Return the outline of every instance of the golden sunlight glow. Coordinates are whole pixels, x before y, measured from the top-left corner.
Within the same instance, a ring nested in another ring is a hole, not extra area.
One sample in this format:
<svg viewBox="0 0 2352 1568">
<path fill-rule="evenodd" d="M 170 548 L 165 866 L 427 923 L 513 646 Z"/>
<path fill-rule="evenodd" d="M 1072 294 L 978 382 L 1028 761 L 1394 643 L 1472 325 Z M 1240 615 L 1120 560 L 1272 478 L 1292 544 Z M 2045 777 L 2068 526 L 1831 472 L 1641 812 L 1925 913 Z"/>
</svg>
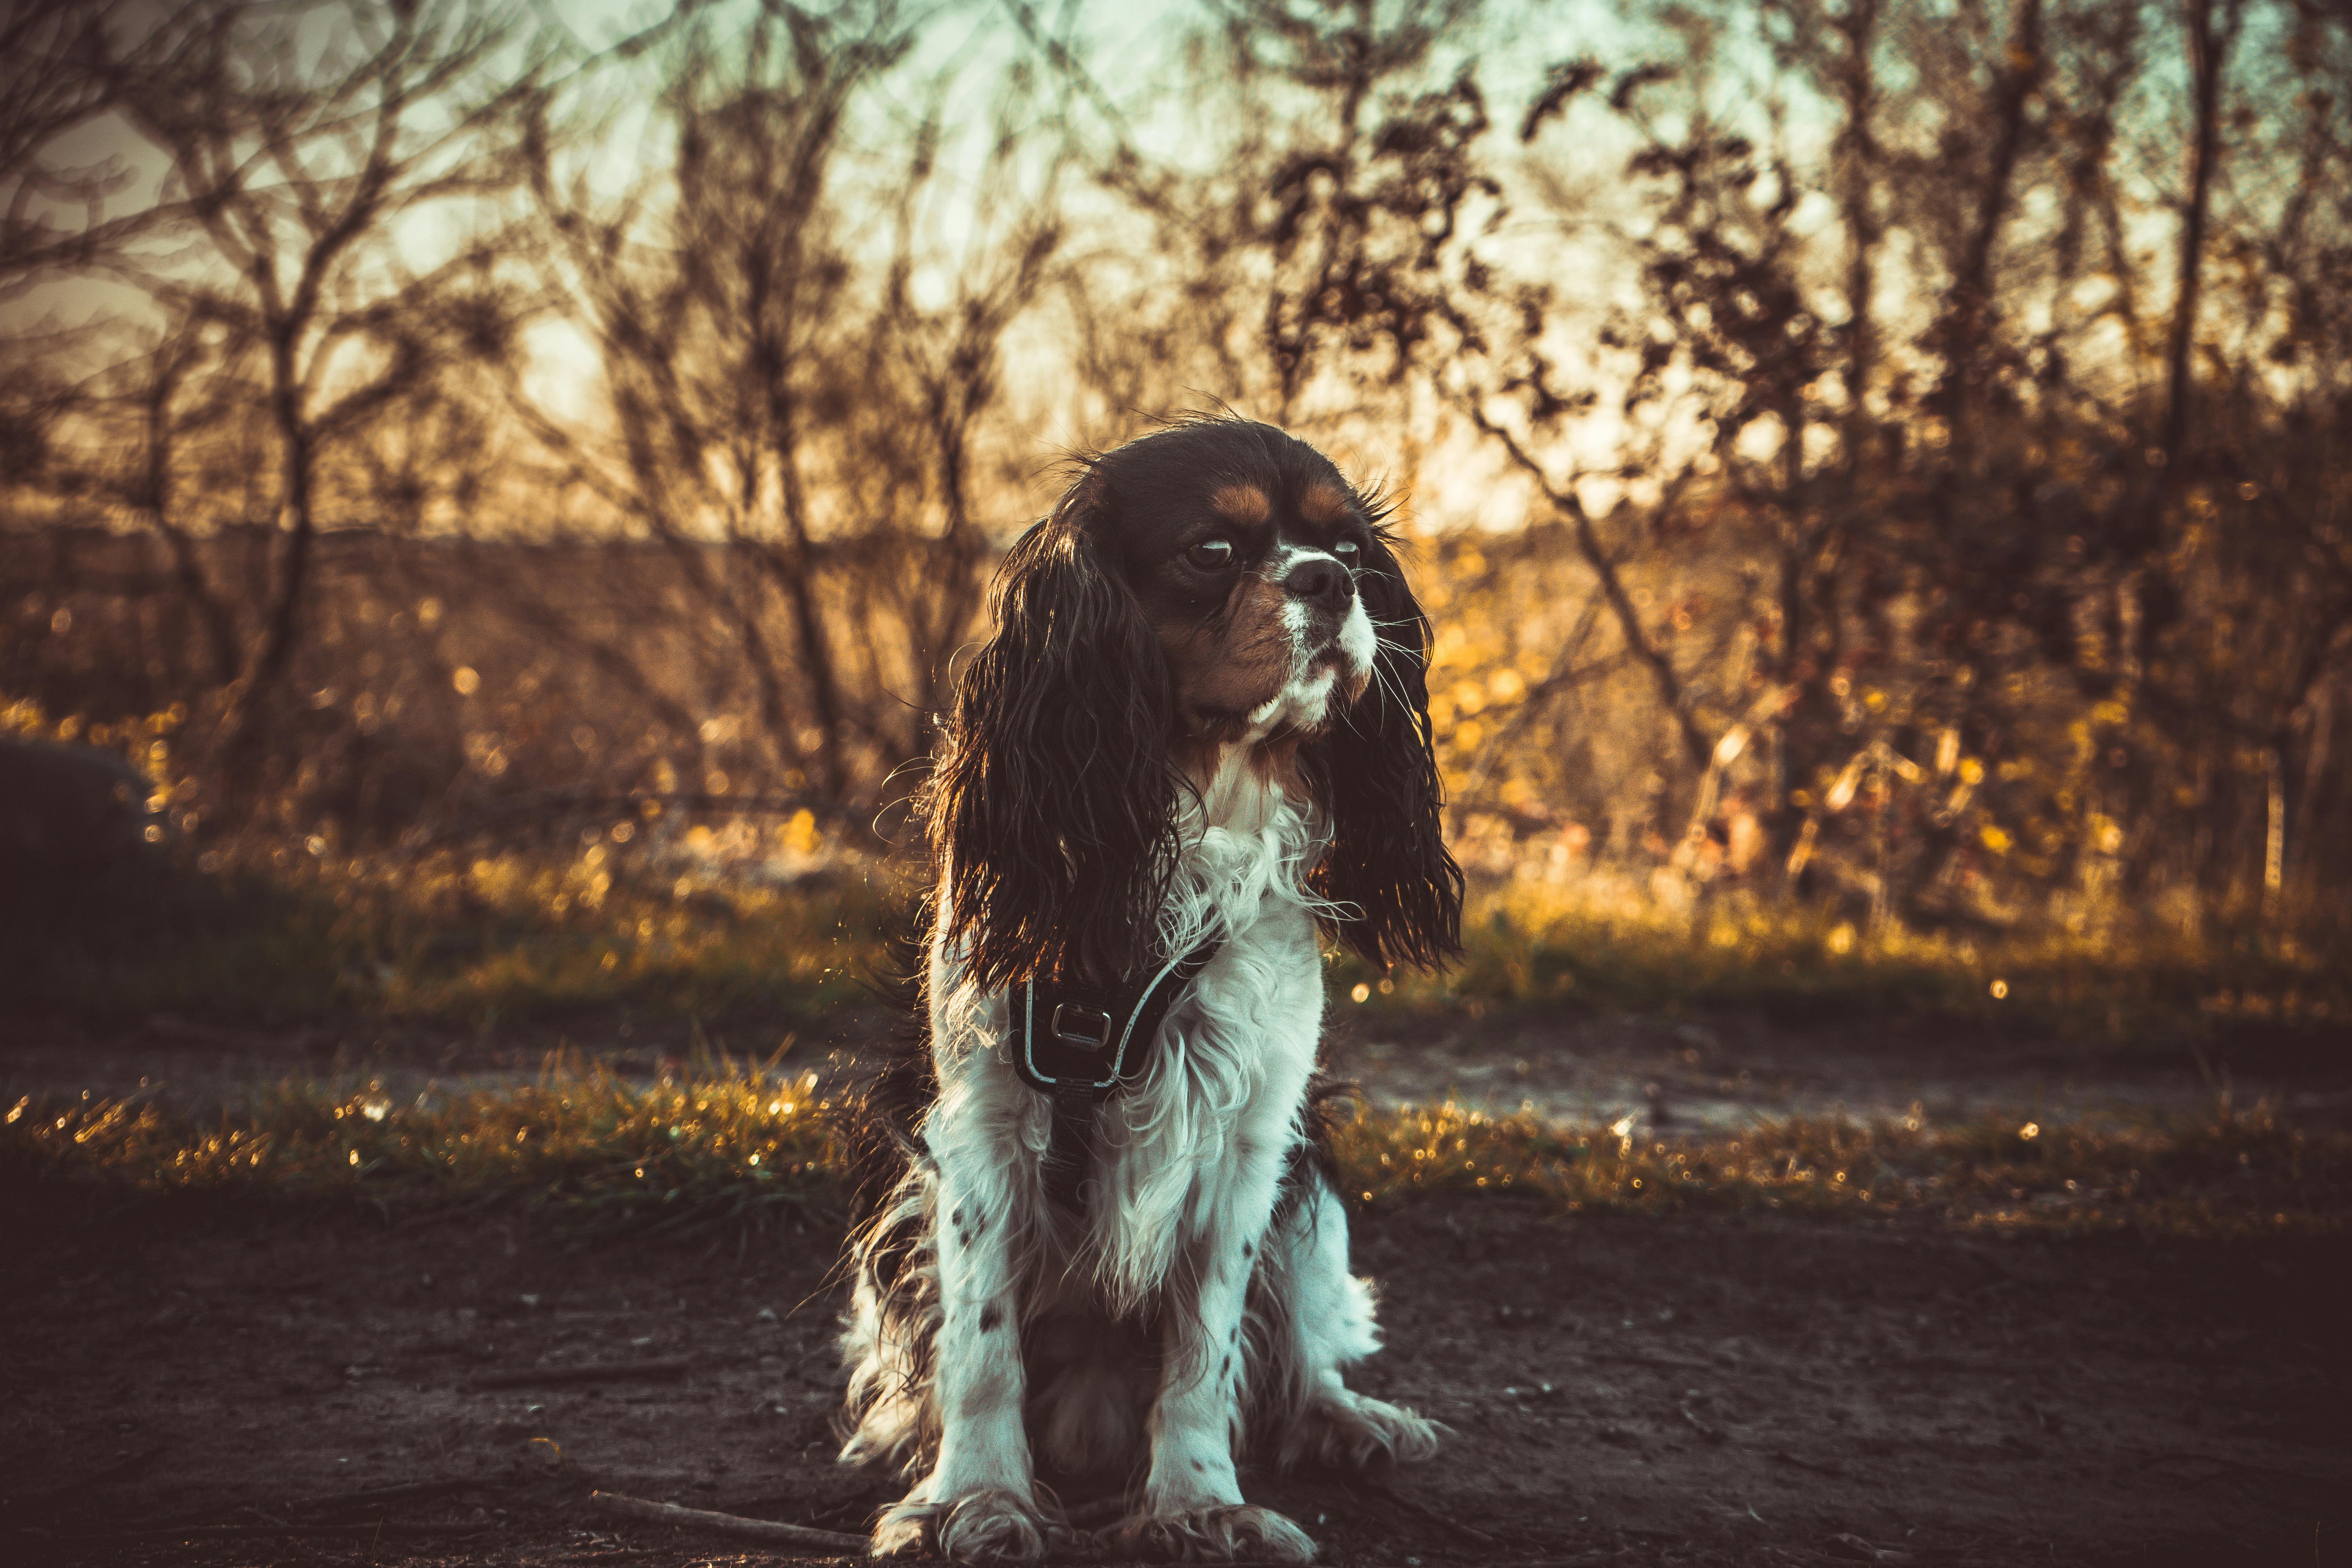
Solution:
<svg viewBox="0 0 2352 1568">
<path fill-rule="evenodd" d="M 2097 1229 L 2156 1226 L 2187 1234 L 2342 1228 L 2342 1194 L 2352 1182 L 2352 1142 L 2283 1127 L 2263 1108 L 2139 1125 L 2091 1127 L 1990 1121 L 1930 1126 L 1796 1118 L 1749 1125 L 1737 1140 L 1660 1137 L 1635 1143 L 1632 1114 L 1601 1129 L 1444 1105 L 1360 1110 L 1337 1128 L 1334 1152 L 1349 1189 L 1370 1203 L 1419 1190 L 1532 1189 L 1564 1206 L 1655 1212 L 1687 1205 L 1924 1211 L 1956 1225 Z M 620 1224 L 736 1225 L 795 1211 L 839 1170 L 842 1155 L 812 1075 L 803 1075 L 781 1119 L 774 1079 L 752 1065 L 713 1061 L 663 1083 L 630 1083 L 602 1067 L 553 1058 L 534 1084 L 419 1100 L 374 1121 L 318 1089 L 290 1085 L 252 1110 L 206 1129 L 154 1104 L 94 1099 L 0 1124 L 0 1152 L 37 1170 L 100 1173 L 141 1189 L 244 1187 L 293 1181 L 393 1199 L 509 1190 Z"/>
</svg>

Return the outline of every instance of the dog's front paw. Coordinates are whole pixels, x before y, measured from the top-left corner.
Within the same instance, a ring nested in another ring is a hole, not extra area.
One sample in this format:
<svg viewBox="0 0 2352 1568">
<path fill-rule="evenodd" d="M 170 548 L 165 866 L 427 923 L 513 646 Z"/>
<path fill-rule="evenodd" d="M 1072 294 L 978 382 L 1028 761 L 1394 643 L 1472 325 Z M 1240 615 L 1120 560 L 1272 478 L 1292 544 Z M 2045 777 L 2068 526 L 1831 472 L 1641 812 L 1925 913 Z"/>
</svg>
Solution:
<svg viewBox="0 0 2352 1568">
<path fill-rule="evenodd" d="M 978 1489 L 943 1501 L 931 1501 L 921 1489 L 888 1510 L 874 1530 L 870 1552 L 877 1557 L 935 1554 L 961 1563 L 1024 1563 L 1040 1562 L 1050 1546 L 1074 1545 L 1076 1537 L 1056 1520 L 1046 1516 L 1032 1500 L 1004 1488 Z"/>
<path fill-rule="evenodd" d="M 1433 1458 L 1448 1428 L 1410 1409 L 1346 1391 L 1338 1398 L 1318 1399 L 1283 1436 L 1278 1462 L 1286 1469 L 1303 1464 L 1360 1469 L 1385 1459 L 1405 1464 Z"/>
<path fill-rule="evenodd" d="M 1108 1535 L 1111 1542 L 1120 1552 L 1154 1560 L 1193 1562 L 1241 1561 L 1304 1563 L 1313 1561 L 1317 1549 L 1313 1541 L 1294 1522 L 1274 1510 L 1255 1505 L 1225 1503 L 1171 1513 L 1140 1515 L 1128 1520 Z"/>
</svg>

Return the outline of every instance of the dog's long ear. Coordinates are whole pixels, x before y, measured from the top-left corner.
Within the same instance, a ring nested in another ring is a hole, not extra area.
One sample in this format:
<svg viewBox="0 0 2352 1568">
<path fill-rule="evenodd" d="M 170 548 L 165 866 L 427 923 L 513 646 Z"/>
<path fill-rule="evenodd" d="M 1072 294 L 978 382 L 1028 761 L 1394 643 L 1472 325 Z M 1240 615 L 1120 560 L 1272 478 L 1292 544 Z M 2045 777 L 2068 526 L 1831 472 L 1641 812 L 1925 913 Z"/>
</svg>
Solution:
<svg viewBox="0 0 2352 1568">
<path fill-rule="evenodd" d="M 1368 547 L 1356 584 L 1378 638 L 1374 679 L 1312 749 L 1313 787 L 1330 811 L 1335 837 L 1313 876 L 1315 891 L 1348 910 L 1330 928 L 1348 945 L 1375 965 L 1406 962 L 1434 969 L 1458 952 L 1464 876 L 1444 845 L 1442 830 L 1442 788 L 1432 744 L 1426 683 L 1427 622 L 1389 544 L 1377 537 Z"/>
<path fill-rule="evenodd" d="M 1100 482 L 1089 475 L 1071 489 L 1053 516 L 1027 531 L 1004 559 L 991 594 L 996 630 L 958 681 L 950 723 L 935 767 L 929 810 L 932 849 L 945 864 L 939 914 L 950 937 L 961 940 L 968 973 L 986 991 L 1055 973 L 1111 983 L 1147 958 L 1177 850 L 1173 816 L 1176 784 L 1168 746 L 1174 698 L 1164 653 L 1129 590 L 1104 561 L 1088 522 L 1099 505 Z"/>
</svg>

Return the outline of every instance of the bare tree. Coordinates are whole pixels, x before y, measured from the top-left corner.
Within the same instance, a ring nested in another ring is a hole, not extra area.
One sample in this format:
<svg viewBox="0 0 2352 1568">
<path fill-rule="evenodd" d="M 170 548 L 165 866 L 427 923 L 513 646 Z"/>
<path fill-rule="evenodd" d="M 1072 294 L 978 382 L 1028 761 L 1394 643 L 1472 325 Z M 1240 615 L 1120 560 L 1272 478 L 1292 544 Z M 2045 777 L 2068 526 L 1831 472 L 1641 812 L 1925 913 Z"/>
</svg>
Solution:
<svg viewBox="0 0 2352 1568">
<path fill-rule="evenodd" d="M 965 252 L 954 258 L 943 302 L 919 300 L 913 276 L 926 259 L 915 218 L 937 175 L 940 132 L 935 109 L 884 177 L 898 193 L 877 205 L 891 223 L 858 236 L 843 186 L 864 173 L 848 142 L 850 121 L 872 87 L 905 60 L 914 25 L 890 0 L 859 0 L 822 13 L 771 6 L 722 43 L 706 29 L 687 33 L 669 71 L 661 106 L 676 151 L 649 183 L 618 204 L 599 200 L 583 177 L 561 186 L 548 142 L 536 166 L 556 258 L 600 354 L 617 463 L 602 461 L 597 440 L 518 403 L 572 479 L 664 544 L 698 605 L 725 632 L 706 652 L 721 687 L 740 670 L 772 766 L 835 802 L 849 798 L 921 750 L 940 668 L 969 627 L 990 542 L 974 492 L 975 441 L 1000 389 L 1003 336 L 1040 289 L 1059 236 L 1047 202 L 1014 188 L 1024 156 L 1018 92 L 1000 110 Z"/>
<path fill-rule="evenodd" d="M 273 521 L 281 535 L 270 587 L 226 727 L 226 753 L 244 768 L 302 636 L 314 542 L 330 519 L 338 463 L 355 463 L 392 429 L 415 426 L 459 365 L 503 356 L 527 300 L 504 275 L 500 238 L 487 226 L 422 267 L 405 263 L 402 248 L 420 245 L 428 215 L 473 223 L 520 182 L 520 113 L 537 92 L 537 73 L 512 18 L 460 0 L 436 5 L 352 5 L 319 17 L 225 0 L 205 9 L 186 47 L 121 104 L 122 113 L 173 160 L 165 194 L 205 245 L 201 260 L 131 271 L 154 296 L 173 324 L 148 385 L 152 438 L 166 438 L 175 400 L 202 354 L 222 374 L 249 374 L 274 447 Z M 169 452 L 151 454 L 144 510 L 167 530 Z M 373 521 L 373 497 L 346 494 L 341 521 Z M 321 22 L 331 30 L 322 56 L 310 36 Z"/>
<path fill-rule="evenodd" d="M 119 200 L 134 183 L 134 174 L 119 156 L 71 166 L 58 164 L 55 151 L 60 141 L 113 111 L 185 43 L 184 15 L 141 19 L 125 5 L 80 5 L 72 0 L 28 0 L 0 14 L 0 189 L 6 205 L 0 216 L 0 304 L 15 302 L 51 278 L 87 272 L 152 230 L 169 215 L 165 205 L 150 202 L 122 209 Z M 9 362 L 8 388 L 0 395 L 0 469 L 13 483 L 33 480 L 46 461 L 51 432 L 76 403 L 72 375 L 57 363 L 62 345 L 52 331 L 19 330 L 0 344 Z"/>
<path fill-rule="evenodd" d="M 195 0 L 161 11 L 28 3 L 8 13 L 0 295 L 67 274 L 136 283 L 153 308 L 93 331 L 12 336 L 0 436 L 0 679 L 60 711 L 226 716 L 223 775 L 298 814 L 434 834 L 554 799 L 588 815 L 631 793 L 768 805 L 863 815 L 895 766 L 918 755 L 994 552 L 1024 519 L 1042 424 L 1116 439 L 1139 418 L 1214 399 L 1361 450 L 1376 434 L 1404 485 L 1502 471 L 1476 530 L 1429 542 L 1423 580 L 1443 612 L 1432 708 L 1465 837 L 1601 830 L 1618 856 L 1666 858 L 1699 883 L 1738 835 L 1739 885 L 1917 919 L 2008 920 L 2120 889 L 2191 887 L 2207 906 L 2293 911 L 2352 856 L 2341 719 L 2351 646 L 2352 28 L 2339 7 L 2274 0 L 1801 0 L 1648 7 L 1648 60 L 1566 58 L 1516 102 L 1491 101 L 1479 54 L 1536 15 L 1450 0 L 1219 0 L 1203 10 L 1174 106 L 1097 76 L 1069 9 L 686 4 L 560 83 L 511 17 L 466 5 Z M 1010 18 L 1030 56 L 998 83 L 918 77 L 926 28 Z M 596 361 L 588 416 L 542 405 L 520 325 L 554 301 Z M 60 140 L 110 114 L 150 138 L 173 173 L 155 200 L 113 167 L 65 168 Z M 595 183 L 599 102 L 657 81 L 622 192 Z M 1198 131 L 1174 147 L 1135 126 L 1165 110 Z"/>
<path fill-rule="evenodd" d="M 2328 318 L 2330 285 L 2304 281 L 2317 172 L 2343 156 L 2335 96 L 2315 86 L 2340 33 L 2321 15 L 2221 3 L 2135 8 L 2031 0 L 1946 15 L 1900 4 L 1780 0 L 1759 18 L 1777 72 L 1757 108 L 1713 89 L 1743 13 L 1683 14 L 1684 67 L 1618 73 L 1605 108 L 1639 138 L 1629 173 L 1649 203 L 1624 237 L 1645 297 L 1605 334 L 1649 446 L 1635 442 L 1610 477 L 1646 484 L 1655 499 L 1605 523 L 1584 513 L 1575 467 L 1546 457 L 1592 394 L 1562 386 L 1545 356 L 1549 310 L 1533 312 L 1470 410 L 1563 520 L 1684 744 L 1697 833 L 1734 763 L 1765 796 L 1779 850 L 1792 871 L 1823 871 L 1877 911 L 1952 906 L 1964 885 L 2063 886 L 2105 876 L 2182 800 L 2209 795 L 2214 746 L 2233 746 L 2280 780 L 2285 723 L 2312 727 L 2309 692 L 2343 646 L 2333 528 L 2313 486 L 2339 458 L 2331 349 L 2284 374 Z M 1752 590 L 1716 600 L 1714 635 L 1676 640 L 1622 585 L 1671 548 L 1747 563 Z M 2232 635 L 2222 684 L 2190 697 L 2181 682 L 2217 667 L 2209 627 L 2231 625 L 2253 559 L 2296 589 L 2257 634 Z M 2259 94 L 2231 63 L 2257 25 L 2284 37 L 2287 81 Z M 2206 279 L 2223 256 L 2255 330 L 2217 338 Z M 2158 145 L 2178 126 L 2179 181 L 2134 187 L 2124 148 Z M 2293 479 L 2241 478 L 2279 428 L 2310 430 Z M 2150 268 L 2133 255 L 2145 202 L 2173 223 L 2168 264 Z M 1555 113 L 1609 82 L 1597 63 L 1573 62 L 1555 74 Z M 2231 417 L 2193 416 L 2227 384 Z M 2310 500 L 2254 510 L 2277 488 Z M 2285 813 L 2275 784 L 2253 819 Z M 2257 126 L 2301 123 L 2263 148 Z M 2272 662 L 2247 684 L 2255 644 Z M 1884 84 L 1906 84 L 1899 117 Z"/>
<path fill-rule="evenodd" d="M 59 166 L 52 150 L 64 136 L 121 106 L 133 83 L 151 75 L 185 42 L 185 14 L 171 14 L 159 23 L 121 4 L 79 4 L 73 0 L 23 0 L 0 16 L 0 189 L 6 192 L 6 212 L 0 218 L 0 300 L 16 297 L 47 275 L 87 268 L 151 226 L 161 216 L 151 205 L 109 214 L 108 205 L 132 183 L 132 174 L 117 158 L 85 166 Z"/>
<path fill-rule="evenodd" d="M 1469 247 L 1465 227 L 1500 197 L 1500 184 L 1479 154 L 1489 114 L 1471 68 L 1444 76 L 1445 45 L 1477 16 L 1477 0 L 1352 1 L 1337 5 L 1241 0 L 1213 7 L 1213 31 L 1196 41 L 1190 92 L 1225 130 L 1171 160 L 1146 154 L 1116 106 L 1088 79 L 1081 85 L 1105 113 L 1097 178 L 1123 202 L 1134 237 L 1069 280 L 1080 374 L 1118 421 L 1213 397 L 1280 425 L 1312 424 L 1371 397 L 1389 397 L 1473 327 L 1461 296 L 1479 294 L 1492 276 Z M 1066 52 L 1046 47 L 1047 61 L 1067 75 L 1079 69 Z"/>
</svg>

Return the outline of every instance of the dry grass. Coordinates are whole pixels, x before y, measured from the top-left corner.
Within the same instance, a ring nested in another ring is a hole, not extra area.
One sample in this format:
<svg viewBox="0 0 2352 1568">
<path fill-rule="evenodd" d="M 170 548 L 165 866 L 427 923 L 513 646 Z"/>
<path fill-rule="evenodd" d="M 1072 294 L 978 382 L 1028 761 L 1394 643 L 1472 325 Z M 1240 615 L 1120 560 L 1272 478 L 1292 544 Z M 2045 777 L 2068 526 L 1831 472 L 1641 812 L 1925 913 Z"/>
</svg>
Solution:
<svg viewBox="0 0 2352 1568">
<path fill-rule="evenodd" d="M 383 1208 L 508 1203 L 541 1208 L 570 1221 L 629 1230 L 758 1227 L 777 1212 L 832 1202 L 840 1164 L 837 1117 L 812 1076 L 782 1077 L 769 1066 L 720 1059 L 648 1084 L 558 1058 L 530 1086 L 392 1101 L 378 1089 L 289 1083 L 219 1123 L 203 1125 L 154 1106 L 90 1099 L 56 1106 L 20 1100 L 0 1128 L 0 1158 L 20 1181 L 106 1185 L 140 1193 L 191 1192 L 365 1202 Z M 2183 1235 L 2341 1232 L 2352 1209 L 2352 1139 L 2292 1130 L 2262 1109 L 2121 1127 L 1985 1121 L 1960 1127 L 1791 1120 L 1699 1139 L 1635 1139 L 1630 1123 L 1584 1128 L 1467 1112 L 1453 1106 L 1360 1113 L 1339 1129 L 1337 1154 L 1351 1196 L 1376 1205 L 1433 1190 L 1532 1193 L 1565 1209 L 1656 1215 L 1694 1209 L 1788 1209 L 1853 1215 L 1914 1215 L 1955 1225 L 2064 1232 L 2136 1230 Z"/>
<path fill-rule="evenodd" d="M 473 1026 L 619 1003 L 709 1017 L 747 1009 L 800 1018 L 860 997 L 876 971 L 885 923 L 885 895 L 855 874 L 797 889 L 765 886 L 704 868 L 691 858 L 623 857 L 600 845 L 571 856 L 459 850 L 341 857 L 264 849 L 104 882 L 59 889 L 36 902 L 0 899 L 0 984 L 24 1009 L 105 1025 L 161 1012 L 231 1023 L 280 1024 L 346 1016 L 423 1019 Z"/>
<path fill-rule="evenodd" d="M 817 1096 L 814 1076 L 782 1077 L 767 1067 L 722 1060 L 692 1075 L 635 1084 L 603 1068 L 557 1056 L 531 1085 L 393 1100 L 376 1084 L 355 1089 L 290 1081 L 262 1096 L 247 1110 L 206 1125 L 148 1103 L 91 1099 L 56 1107 L 20 1101 L 6 1113 L 5 1159 L 18 1173 L 44 1183 L 91 1179 L 144 1193 L 185 1192 L 358 1200 L 385 1207 L 516 1201 L 627 1228 L 688 1228 L 731 1223 L 757 1226 L 779 1205 L 796 1209 L 825 1195 L 836 1161 L 831 1104 Z"/>
<path fill-rule="evenodd" d="M 1341 1129 L 1339 1158 L 1357 1197 L 1373 1203 L 1420 1191 L 1529 1189 L 1570 1209 L 1661 1214 L 1688 1209 L 1787 1209 L 1853 1215 L 1928 1215 L 1959 1226 L 2062 1231 L 2133 1230 L 2186 1235 L 2341 1231 L 2352 1211 L 2352 1139 L 2304 1133 L 2281 1123 L 2264 1108 L 2117 1126 L 1995 1119 L 1935 1127 L 1916 1118 L 1868 1125 L 1839 1119 L 1766 1121 L 1735 1133 L 1672 1140 L 1637 1136 L 1630 1120 L 1603 1127 L 1562 1126 L 1523 1116 L 1495 1118 L 1448 1106 L 1361 1115 Z"/>
<path fill-rule="evenodd" d="M 1832 910 L 1736 894 L 1706 900 L 1667 898 L 1606 877 L 1559 883 L 1527 878 L 1486 885 L 1474 892 L 1465 915 L 1465 957 L 1447 975 L 1380 977 L 1351 964 L 1339 970 L 1339 993 L 1370 1006 L 1570 1005 L 1596 1011 L 1755 1010 L 1785 1023 L 1869 1015 L 1934 1015 L 2064 1034 L 2111 1037 L 2244 1024 L 2326 1028 L 2352 1024 L 2352 942 L 2335 928 L 2296 933 L 2254 923 L 2184 930 L 2116 908 L 2070 923 L 2052 921 L 2009 931 L 1916 931 L 1893 921 L 1873 931 Z"/>
<path fill-rule="evenodd" d="M 257 827 L 100 879 L 68 879 L 50 889 L 0 889 L 0 990 L 22 1010 L 103 1023 L 163 1012 L 225 1022 L 286 1023 L 357 1015 L 476 1026 L 620 1003 L 709 1016 L 749 1009 L 802 1018 L 856 997 L 885 964 L 891 907 L 907 898 L 865 834 L 828 836 L 813 816 L 674 811 L 650 796 L 593 812 L 575 805 L 507 819 L 504 840 L 367 849 Z M 1335 994 L 1373 1007 L 1570 1006 L 1595 1012 L 1754 1011 L 1788 1024 L 1860 1016 L 1930 1015 L 2078 1037 L 2162 1036 L 2243 1026 L 2341 1031 L 2352 1026 L 2352 923 L 2330 909 L 2231 917 L 2176 898 L 2158 913 L 2123 897 L 2069 895 L 2011 928 L 1872 926 L 1831 903 L 1809 903 L 1668 868 L 1570 867 L 1535 841 L 1500 850 L 1475 836 L 1458 847 L 1480 871 L 1465 913 L 1465 954 L 1447 974 L 1380 976 L 1349 959 L 1334 964 Z M 103 742 L 146 773 L 164 806 L 175 798 L 175 716 L 92 727 L 20 700 L 0 706 L 0 733 Z"/>
<path fill-rule="evenodd" d="M 103 1025 L 162 1012 L 228 1023 L 283 1024 L 355 1016 L 477 1026 L 618 1004 L 710 1017 L 749 1010 L 802 1019 L 862 996 L 885 961 L 895 890 L 882 868 L 817 847 L 802 858 L 829 871 L 785 887 L 747 872 L 778 863 L 774 844 L 730 847 L 725 835 L 757 836 L 740 825 L 620 845 L 604 838 L 566 849 L 340 854 L 264 841 L 177 864 L 170 874 L 62 888 L 37 900 L 0 900 L 0 984 L 21 1009 Z M 2352 1025 L 2352 942 L 2252 925 L 2189 931 L 2126 916 L 2001 933 L 1864 930 L 1832 911 L 1733 896 L 1682 902 L 1593 877 L 1563 884 L 1530 879 L 1485 883 L 1471 895 L 1462 961 L 1444 976 L 1377 975 L 1350 960 L 1334 964 L 1334 999 L 1415 1010 L 1559 1005 L 1597 1013 L 1745 1010 L 1792 1024 L 1837 1017 L 1929 1015 L 2043 1033 L 2115 1038 L 2243 1026 L 2340 1030 Z"/>
</svg>

